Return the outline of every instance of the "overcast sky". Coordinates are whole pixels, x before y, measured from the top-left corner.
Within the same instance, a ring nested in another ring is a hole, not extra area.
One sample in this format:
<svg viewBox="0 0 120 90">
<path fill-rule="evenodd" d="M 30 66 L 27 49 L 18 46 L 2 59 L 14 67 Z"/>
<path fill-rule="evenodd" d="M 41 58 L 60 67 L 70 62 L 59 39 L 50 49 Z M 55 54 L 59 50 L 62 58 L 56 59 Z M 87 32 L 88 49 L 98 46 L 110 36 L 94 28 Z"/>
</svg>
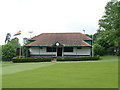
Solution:
<svg viewBox="0 0 120 90">
<path fill-rule="evenodd" d="M 52 33 L 59 32 L 79 32 L 83 33 L 83 30 L 85 30 L 85 33 L 90 34 L 95 34 L 99 26 L 98 25 L 98 21 L 103 15 L 105 10 L 104 8 L 107 2 L 111 0 L 1 0 L 0 3 L 0 13 L 1 11 L 0 18 L 0 45 L 4 44 L 5 38 L 7 33 L 11 33 L 12 37 L 10 38 L 13 38 L 13 35 L 19 31 L 20 29 L 22 33 L 20 36 L 17 37 L 21 40 L 19 41 L 22 42 L 22 38 L 26 37 L 29 38 L 30 38 L 30 33 L 29 35 L 28 31 L 33 31 L 32 36 L 31 34 L 32 37 L 39 34 L 43 33 L 54 32 Z"/>
</svg>

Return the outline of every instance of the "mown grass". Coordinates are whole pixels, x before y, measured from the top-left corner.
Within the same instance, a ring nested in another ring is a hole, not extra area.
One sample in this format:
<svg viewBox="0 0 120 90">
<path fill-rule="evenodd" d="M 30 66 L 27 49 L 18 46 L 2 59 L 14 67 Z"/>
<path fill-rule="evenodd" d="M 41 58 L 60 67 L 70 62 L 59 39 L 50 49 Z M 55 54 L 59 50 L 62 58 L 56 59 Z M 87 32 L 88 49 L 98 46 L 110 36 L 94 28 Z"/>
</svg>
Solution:
<svg viewBox="0 0 120 90">
<path fill-rule="evenodd" d="M 9 63 L 10 65 L 3 67 L 3 73 L 2 77 L 3 83 L 2 81 L 3 88 L 118 88 L 118 64 L 117 57 L 115 56 L 105 56 L 101 58 L 103 60 L 97 61 L 93 61 L 89 62 L 85 61 L 84 62 L 80 61 L 75 63 L 76 62 L 70 62 L 64 63 L 66 62 L 61 63 L 57 62 L 55 63 L 51 62 L 47 63 L 22 63 L 24 64 L 19 63 L 15 64 L 16 63 Z M 104 60 L 109 60 L 107 61 L 109 62 L 104 62 Z M 110 60 L 112 60 L 112 61 L 108 61 Z M 113 61 L 114 59 L 116 61 Z M 5 62 L 4 63 L 5 65 Z"/>
<path fill-rule="evenodd" d="M 113 55 L 109 56 L 111 55 L 105 55 L 107 56 L 101 56 L 101 58 L 100 56 L 101 60 L 118 60 L 118 56 L 111 56 Z"/>
</svg>

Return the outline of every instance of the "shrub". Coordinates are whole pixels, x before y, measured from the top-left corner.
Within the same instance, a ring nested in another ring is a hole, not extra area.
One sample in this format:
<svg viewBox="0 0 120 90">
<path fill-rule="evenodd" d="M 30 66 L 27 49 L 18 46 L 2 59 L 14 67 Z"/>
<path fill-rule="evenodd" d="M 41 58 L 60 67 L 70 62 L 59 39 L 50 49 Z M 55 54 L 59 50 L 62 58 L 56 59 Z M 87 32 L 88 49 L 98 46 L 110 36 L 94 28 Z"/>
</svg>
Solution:
<svg viewBox="0 0 120 90">
<path fill-rule="evenodd" d="M 92 57 L 91 56 L 87 57 L 57 57 L 57 61 L 82 61 L 95 60 L 99 60 L 100 56 L 99 58 L 99 54 L 98 56 Z"/>
<path fill-rule="evenodd" d="M 94 50 L 94 55 L 97 56 L 95 55 L 100 55 L 100 56 L 104 55 L 105 49 L 105 48 L 98 44 L 94 44 L 93 48 Z"/>
<path fill-rule="evenodd" d="M 114 55 L 114 47 L 109 47 L 111 48 L 108 48 L 106 52 L 107 52 L 108 55 Z"/>
<path fill-rule="evenodd" d="M 21 62 L 19 63 L 24 62 L 49 62 L 53 59 L 50 57 L 35 57 L 23 58 L 15 57 L 12 59 L 13 63 L 18 63 Z M 82 61 L 95 60 L 99 60 L 99 54 L 98 56 L 92 57 L 91 56 L 87 57 L 58 57 L 56 58 L 58 62 L 59 61 Z"/>
<path fill-rule="evenodd" d="M 9 42 L 10 43 L 8 43 L 4 45 L 2 45 L 2 58 L 4 58 L 4 60 L 7 59 L 11 59 L 16 56 L 16 52 L 15 48 L 13 44 Z"/>
<path fill-rule="evenodd" d="M 50 62 L 51 60 L 51 58 L 49 57 L 43 57 L 45 58 L 41 57 L 35 57 L 23 58 L 14 57 L 12 60 L 14 63 L 25 62 Z"/>
</svg>

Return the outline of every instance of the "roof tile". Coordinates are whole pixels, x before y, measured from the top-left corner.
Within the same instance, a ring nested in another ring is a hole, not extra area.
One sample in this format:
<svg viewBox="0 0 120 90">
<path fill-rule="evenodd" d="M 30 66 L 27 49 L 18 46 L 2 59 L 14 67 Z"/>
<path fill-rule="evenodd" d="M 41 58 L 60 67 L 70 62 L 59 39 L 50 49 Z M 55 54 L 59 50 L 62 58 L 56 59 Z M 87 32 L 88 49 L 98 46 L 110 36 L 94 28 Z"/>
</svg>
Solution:
<svg viewBox="0 0 120 90">
<path fill-rule="evenodd" d="M 93 40 L 91 38 L 81 33 L 43 33 L 30 39 L 31 40 L 35 40 L 35 41 L 25 46 L 51 46 L 57 42 L 57 41 L 63 45 L 64 46 L 92 46 L 83 40 Z"/>
</svg>

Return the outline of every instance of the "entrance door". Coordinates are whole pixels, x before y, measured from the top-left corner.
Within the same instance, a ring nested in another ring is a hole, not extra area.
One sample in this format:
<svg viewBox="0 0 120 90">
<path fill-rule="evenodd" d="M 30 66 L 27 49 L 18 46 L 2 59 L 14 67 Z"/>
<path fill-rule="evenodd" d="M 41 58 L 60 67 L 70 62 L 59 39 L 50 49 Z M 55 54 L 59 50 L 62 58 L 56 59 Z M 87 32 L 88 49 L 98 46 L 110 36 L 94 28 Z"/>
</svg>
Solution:
<svg viewBox="0 0 120 90">
<path fill-rule="evenodd" d="M 57 48 L 57 56 L 62 56 L 62 48 Z"/>
</svg>

